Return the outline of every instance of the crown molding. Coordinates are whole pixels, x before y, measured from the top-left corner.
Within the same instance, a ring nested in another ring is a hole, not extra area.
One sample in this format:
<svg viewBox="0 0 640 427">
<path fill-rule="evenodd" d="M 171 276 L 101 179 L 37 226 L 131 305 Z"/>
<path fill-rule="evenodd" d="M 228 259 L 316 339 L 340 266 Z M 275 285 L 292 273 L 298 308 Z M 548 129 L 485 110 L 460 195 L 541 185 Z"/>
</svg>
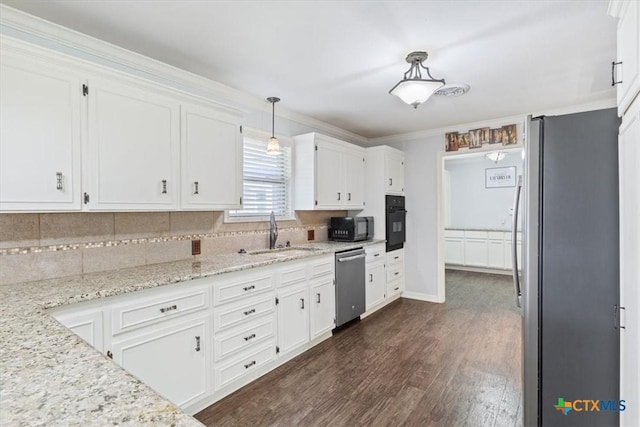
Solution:
<svg viewBox="0 0 640 427">
<path fill-rule="evenodd" d="M 229 102 L 258 110 L 264 109 L 265 100 L 237 89 L 134 52 L 96 38 L 45 20 L 0 3 L 0 26 L 43 40 L 91 57 L 100 61 L 106 61 L 164 81 L 172 86 L 188 88 L 197 92 L 203 92 L 215 102 L 222 103 Z M 277 116 L 358 144 L 368 144 L 367 138 L 303 114 L 279 106 Z"/>
<path fill-rule="evenodd" d="M 449 132 L 465 132 L 471 129 L 475 129 L 483 127 L 497 127 L 513 123 L 522 124 L 528 115 L 536 116 L 545 115 L 560 115 L 576 113 L 616 107 L 616 102 L 615 91 L 612 94 L 597 100 L 585 103 L 562 107 L 544 109 L 536 111 L 515 115 L 480 121 L 456 124 L 448 126 L 401 134 L 369 139 L 370 146 L 422 140 L 435 136 L 441 136 Z"/>
</svg>

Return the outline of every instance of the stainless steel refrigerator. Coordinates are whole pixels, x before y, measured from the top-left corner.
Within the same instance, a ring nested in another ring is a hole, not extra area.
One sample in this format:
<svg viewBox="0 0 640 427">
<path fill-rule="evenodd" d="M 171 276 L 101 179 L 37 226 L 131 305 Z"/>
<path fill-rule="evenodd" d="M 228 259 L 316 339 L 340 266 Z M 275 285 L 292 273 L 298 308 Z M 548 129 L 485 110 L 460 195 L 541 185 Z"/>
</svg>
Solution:
<svg viewBox="0 0 640 427">
<path fill-rule="evenodd" d="M 619 341 L 618 318 L 619 290 L 618 162 L 617 141 L 619 122 L 615 108 L 567 115 L 528 118 L 525 128 L 524 167 L 521 197 L 516 196 L 514 223 L 518 214 L 523 218 L 522 272 L 513 274 L 517 303 L 523 307 L 523 422 L 525 426 L 616 426 L 619 422 Z"/>
</svg>

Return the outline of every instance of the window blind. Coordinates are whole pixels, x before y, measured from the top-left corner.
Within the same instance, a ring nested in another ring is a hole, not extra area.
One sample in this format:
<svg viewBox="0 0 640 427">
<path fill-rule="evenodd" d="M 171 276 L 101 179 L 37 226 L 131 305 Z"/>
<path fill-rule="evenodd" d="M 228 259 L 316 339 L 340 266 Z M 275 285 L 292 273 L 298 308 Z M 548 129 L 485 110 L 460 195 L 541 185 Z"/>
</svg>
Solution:
<svg viewBox="0 0 640 427">
<path fill-rule="evenodd" d="M 290 216 L 291 210 L 290 196 L 291 148 L 281 143 L 281 153 L 276 155 L 266 155 L 266 142 L 249 138 L 244 138 L 243 160 L 243 209 L 229 211 L 229 217 L 236 218 L 249 218 L 268 217 L 272 211 L 278 216 Z"/>
</svg>

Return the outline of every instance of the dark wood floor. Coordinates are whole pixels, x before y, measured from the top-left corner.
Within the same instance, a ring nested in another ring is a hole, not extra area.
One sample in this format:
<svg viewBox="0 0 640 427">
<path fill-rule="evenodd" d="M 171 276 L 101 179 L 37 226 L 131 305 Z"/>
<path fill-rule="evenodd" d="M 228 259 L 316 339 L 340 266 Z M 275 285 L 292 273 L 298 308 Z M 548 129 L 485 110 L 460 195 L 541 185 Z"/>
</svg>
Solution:
<svg viewBox="0 0 640 427">
<path fill-rule="evenodd" d="M 339 332 L 331 338 L 244 388 L 197 414 L 196 418 L 208 426 L 386 426 L 398 425 L 417 426 L 521 426 L 521 357 L 520 316 L 514 305 L 510 277 L 447 270 L 447 301 L 444 305 L 401 299 L 373 315 Z"/>
</svg>

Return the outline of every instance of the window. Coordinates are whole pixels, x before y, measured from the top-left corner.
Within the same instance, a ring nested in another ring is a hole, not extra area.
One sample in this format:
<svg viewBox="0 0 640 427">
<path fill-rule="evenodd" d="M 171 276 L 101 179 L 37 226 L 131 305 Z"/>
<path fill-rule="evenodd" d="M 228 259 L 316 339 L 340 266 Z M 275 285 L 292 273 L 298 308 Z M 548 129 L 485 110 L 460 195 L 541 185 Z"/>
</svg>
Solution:
<svg viewBox="0 0 640 427">
<path fill-rule="evenodd" d="M 282 151 L 279 155 L 266 155 L 266 142 L 268 138 L 250 137 L 245 136 L 244 140 L 243 157 L 243 209 L 228 211 L 227 219 L 231 221 L 267 221 L 272 210 L 278 219 L 293 219 L 291 196 L 291 144 L 279 137 Z"/>
</svg>

